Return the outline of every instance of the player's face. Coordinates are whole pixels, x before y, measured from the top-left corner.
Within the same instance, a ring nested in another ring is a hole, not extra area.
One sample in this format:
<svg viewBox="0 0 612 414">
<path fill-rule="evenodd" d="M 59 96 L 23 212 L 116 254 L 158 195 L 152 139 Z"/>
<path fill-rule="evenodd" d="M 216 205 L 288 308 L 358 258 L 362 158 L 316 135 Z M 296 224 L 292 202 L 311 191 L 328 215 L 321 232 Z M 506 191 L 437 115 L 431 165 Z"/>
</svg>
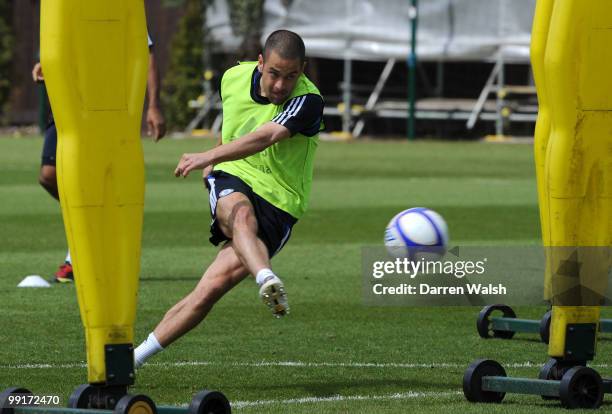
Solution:
<svg viewBox="0 0 612 414">
<path fill-rule="evenodd" d="M 271 51 L 268 55 L 266 59 L 260 54 L 258 67 L 262 75 L 260 86 L 262 96 L 267 97 L 269 101 L 276 105 L 283 103 L 289 96 L 293 90 L 299 77 L 303 72 L 305 64 L 301 64 L 299 59 L 285 59 L 279 56 L 275 51 Z"/>
</svg>

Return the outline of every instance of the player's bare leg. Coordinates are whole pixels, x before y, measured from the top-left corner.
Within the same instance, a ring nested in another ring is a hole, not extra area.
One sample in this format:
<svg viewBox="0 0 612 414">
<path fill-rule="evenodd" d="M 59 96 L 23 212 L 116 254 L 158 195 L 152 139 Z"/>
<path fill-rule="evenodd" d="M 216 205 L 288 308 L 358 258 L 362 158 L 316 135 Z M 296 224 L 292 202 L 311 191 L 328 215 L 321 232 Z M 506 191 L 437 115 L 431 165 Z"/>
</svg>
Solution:
<svg viewBox="0 0 612 414">
<path fill-rule="evenodd" d="M 244 194 L 236 192 L 219 199 L 216 209 L 216 217 L 219 225 L 223 233 L 232 240 L 234 248 L 240 259 L 247 269 L 254 275 L 264 268 L 270 268 L 270 262 L 267 249 L 265 245 L 257 236 L 258 225 L 251 202 Z"/>
<path fill-rule="evenodd" d="M 54 165 L 43 164 L 40 169 L 39 178 L 39 183 L 54 199 L 59 200 L 57 181 L 56 166 Z M 68 251 L 65 261 L 59 267 L 54 276 L 54 281 L 61 283 L 69 283 L 73 281 L 74 277 L 70 255 L 70 251 Z"/>
<path fill-rule="evenodd" d="M 135 359 L 137 367 L 141 365 L 149 358 L 198 325 L 206 316 L 218 300 L 226 293 L 248 276 L 248 272 L 238 257 L 230 241 L 220 250 L 215 259 L 206 271 L 193 291 L 172 307 L 149 336 L 135 351 Z"/>
<path fill-rule="evenodd" d="M 56 174 L 56 167 L 53 165 L 42 165 L 40 169 L 39 178 L 39 184 L 54 198 L 59 201 L 59 197 L 58 190 Z"/>
<path fill-rule="evenodd" d="M 216 217 L 223 233 L 232 240 L 235 251 L 243 264 L 255 277 L 260 289 L 259 293 L 262 300 L 272 311 L 276 317 L 284 316 L 290 311 L 283 282 L 272 272 L 268 250 L 264 243 L 257 237 L 258 225 L 251 202 L 244 194 L 236 192 L 219 199 L 216 209 Z"/>
</svg>

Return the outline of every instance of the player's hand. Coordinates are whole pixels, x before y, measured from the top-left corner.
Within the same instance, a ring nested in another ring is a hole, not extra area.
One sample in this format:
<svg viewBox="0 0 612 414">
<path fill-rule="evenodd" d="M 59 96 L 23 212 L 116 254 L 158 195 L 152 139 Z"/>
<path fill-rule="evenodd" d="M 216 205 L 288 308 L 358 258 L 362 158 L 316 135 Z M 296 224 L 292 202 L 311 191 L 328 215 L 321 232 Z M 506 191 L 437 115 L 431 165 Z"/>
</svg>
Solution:
<svg viewBox="0 0 612 414">
<path fill-rule="evenodd" d="M 155 106 L 149 106 L 146 116 L 147 128 L 147 136 L 153 136 L 155 143 L 164 136 L 166 132 L 166 128 L 165 119 L 159 107 Z"/>
<path fill-rule="evenodd" d="M 34 82 L 40 82 L 44 81 L 44 79 L 42 69 L 40 62 L 37 62 L 34 66 L 32 70 L 32 77 Z"/>
<path fill-rule="evenodd" d="M 206 155 L 206 153 L 195 153 L 193 154 L 183 154 L 174 172 L 176 177 L 187 177 L 189 173 L 193 170 L 199 169 L 203 169 L 207 167 L 211 164 Z"/>
</svg>

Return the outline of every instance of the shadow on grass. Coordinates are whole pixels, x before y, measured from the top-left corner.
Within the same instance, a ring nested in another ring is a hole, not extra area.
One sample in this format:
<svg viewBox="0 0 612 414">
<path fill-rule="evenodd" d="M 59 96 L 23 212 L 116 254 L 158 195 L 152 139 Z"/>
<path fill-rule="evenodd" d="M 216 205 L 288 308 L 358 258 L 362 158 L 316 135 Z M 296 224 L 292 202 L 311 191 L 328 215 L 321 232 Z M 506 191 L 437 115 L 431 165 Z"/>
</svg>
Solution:
<svg viewBox="0 0 612 414">
<path fill-rule="evenodd" d="M 459 391 L 461 384 L 459 380 L 451 381 L 447 379 L 439 381 L 430 381 L 418 379 L 390 379 L 356 379 L 352 381 L 346 380 L 342 381 L 298 382 L 294 383 L 290 386 L 284 384 L 276 386 L 267 384 L 264 388 L 258 385 L 244 388 L 261 389 L 264 393 L 276 388 L 285 390 L 290 389 L 298 389 L 306 393 L 311 397 L 324 398 L 346 393 L 346 389 L 357 388 L 361 394 L 365 388 L 370 388 L 373 393 L 382 393 L 386 388 L 388 392 L 397 392 L 398 387 L 406 392 L 414 391 L 415 392 L 448 392 L 449 389 L 456 389 Z"/>
</svg>

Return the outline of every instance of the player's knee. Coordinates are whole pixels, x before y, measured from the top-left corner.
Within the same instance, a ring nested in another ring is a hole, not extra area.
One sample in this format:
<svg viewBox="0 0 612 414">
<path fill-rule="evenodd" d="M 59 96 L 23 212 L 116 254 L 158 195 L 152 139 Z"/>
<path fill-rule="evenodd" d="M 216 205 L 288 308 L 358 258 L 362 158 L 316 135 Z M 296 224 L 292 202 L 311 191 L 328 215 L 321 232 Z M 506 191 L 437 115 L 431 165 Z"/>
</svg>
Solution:
<svg viewBox="0 0 612 414">
<path fill-rule="evenodd" d="M 257 222 L 252 209 L 249 205 L 245 204 L 237 205 L 233 215 L 232 226 L 233 233 L 243 231 L 257 231 Z"/>
<path fill-rule="evenodd" d="M 57 182 L 56 177 L 55 169 L 47 168 L 43 168 L 40 172 L 38 180 L 40 185 L 53 196 L 57 198 L 58 192 Z"/>
<path fill-rule="evenodd" d="M 56 183 L 56 176 L 55 172 L 48 169 L 42 168 L 38 177 L 40 185 L 46 188 L 52 186 Z"/>
</svg>

